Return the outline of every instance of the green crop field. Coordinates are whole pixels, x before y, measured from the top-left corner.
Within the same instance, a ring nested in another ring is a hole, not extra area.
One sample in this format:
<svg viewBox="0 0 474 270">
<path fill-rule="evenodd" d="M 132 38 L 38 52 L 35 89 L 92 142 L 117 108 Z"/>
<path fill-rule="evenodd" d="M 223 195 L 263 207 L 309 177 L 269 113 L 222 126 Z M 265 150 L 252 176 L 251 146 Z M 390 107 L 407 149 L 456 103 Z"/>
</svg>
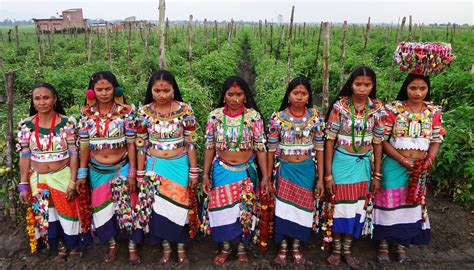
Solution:
<svg viewBox="0 0 474 270">
<path fill-rule="evenodd" d="M 243 58 L 250 59 L 248 69 L 256 76 L 254 87 L 259 108 L 266 119 L 278 108 L 287 85 L 288 41 L 291 37 L 291 77 L 303 74 L 311 79 L 317 106 L 321 104 L 323 49 L 323 40 L 319 41 L 320 24 L 298 24 L 293 26 L 293 34 L 289 36 L 288 25 L 273 24 L 261 25 L 230 25 L 209 23 L 205 27 L 202 22 L 192 25 L 192 72 L 190 72 L 188 34 L 187 24 L 170 24 L 167 28 L 165 45 L 167 68 L 175 74 L 186 101 L 192 104 L 202 131 L 207 115 L 214 107 L 221 85 L 227 76 L 237 74 Z M 14 123 L 27 116 L 31 89 L 38 82 L 48 82 L 56 86 L 68 114 L 78 117 L 90 75 L 95 71 L 112 69 L 124 88 L 128 102 L 136 105 L 143 100 L 148 78 L 152 72 L 159 69 L 158 58 L 159 37 L 157 27 L 140 29 L 111 31 L 106 39 L 105 34 L 85 33 L 44 34 L 37 36 L 33 27 L 19 27 L 18 48 L 14 28 L 1 26 L 1 57 L 3 61 L 3 73 L 13 68 L 15 72 L 14 89 Z M 432 79 L 432 95 L 434 102 L 444 106 L 444 118 L 447 134 L 431 178 L 436 191 L 448 194 L 456 201 L 470 203 L 474 201 L 473 185 L 474 181 L 473 133 L 474 113 L 474 75 L 471 70 L 474 57 L 472 26 L 442 27 L 425 26 L 412 29 L 413 40 L 450 42 L 456 57 L 450 68 Z M 394 99 L 406 74 L 401 72 L 395 66 L 393 86 L 390 90 L 390 71 L 396 43 L 397 26 L 372 25 L 364 49 L 366 27 L 361 25 L 349 25 L 346 41 L 346 62 L 341 76 L 342 25 L 331 25 L 329 59 L 329 84 L 330 100 L 337 94 L 341 79 L 345 80 L 352 69 L 363 64 L 373 68 L 377 74 L 377 96 L 385 102 Z M 0 108 L 0 173 L 4 172 L 6 135 L 6 111 L 4 91 L 1 91 Z M 409 33 L 406 26 L 401 39 L 407 41 Z M 11 43 L 6 33 L 12 28 Z"/>
</svg>

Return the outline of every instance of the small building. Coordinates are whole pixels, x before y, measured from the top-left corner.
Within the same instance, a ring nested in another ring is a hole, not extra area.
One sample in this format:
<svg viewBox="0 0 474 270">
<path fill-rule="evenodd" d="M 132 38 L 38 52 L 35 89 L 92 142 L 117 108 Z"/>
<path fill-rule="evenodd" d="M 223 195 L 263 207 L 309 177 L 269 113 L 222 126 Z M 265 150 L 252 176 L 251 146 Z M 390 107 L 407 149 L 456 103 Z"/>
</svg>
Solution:
<svg viewBox="0 0 474 270">
<path fill-rule="evenodd" d="M 46 32 L 58 32 L 70 29 L 85 29 L 87 24 L 87 19 L 83 19 L 83 13 L 81 8 L 73 8 L 75 9 L 70 9 L 62 11 L 62 15 L 59 15 L 59 18 L 55 18 L 53 17 L 49 19 L 38 19 L 34 18 L 33 20 L 38 30 Z"/>
<path fill-rule="evenodd" d="M 101 34 L 105 33 L 108 28 L 109 32 L 109 33 L 114 29 L 114 25 L 111 23 L 106 22 L 102 23 L 97 23 L 89 24 L 89 28 L 92 33 L 101 33 Z"/>
</svg>

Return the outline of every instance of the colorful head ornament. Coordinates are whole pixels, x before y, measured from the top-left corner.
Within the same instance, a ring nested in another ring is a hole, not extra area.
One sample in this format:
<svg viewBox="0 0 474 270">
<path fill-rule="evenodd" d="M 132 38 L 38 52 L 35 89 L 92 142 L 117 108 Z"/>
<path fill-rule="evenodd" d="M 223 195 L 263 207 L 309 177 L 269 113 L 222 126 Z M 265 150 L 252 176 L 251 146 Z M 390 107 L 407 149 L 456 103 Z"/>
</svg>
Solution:
<svg viewBox="0 0 474 270">
<path fill-rule="evenodd" d="M 428 43 L 420 42 L 401 42 L 395 51 L 394 56 L 395 63 L 400 66 L 400 70 L 415 74 L 427 76 L 441 73 L 451 62 L 455 57 L 452 53 L 451 45 L 446 43 L 426 42 Z"/>
<path fill-rule="evenodd" d="M 123 93 L 124 91 L 122 87 L 118 86 L 119 87 L 115 87 L 114 92 L 114 99 L 116 104 L 123 104 L 124 102 Z M 95 105 L 96 102 L 96 98 L 95 93 L 93 89 L 89 89 L 85 92 L 86 100 L 87 98 L 87 103 L 90 107 L 91 106 Z"/>
</svg>

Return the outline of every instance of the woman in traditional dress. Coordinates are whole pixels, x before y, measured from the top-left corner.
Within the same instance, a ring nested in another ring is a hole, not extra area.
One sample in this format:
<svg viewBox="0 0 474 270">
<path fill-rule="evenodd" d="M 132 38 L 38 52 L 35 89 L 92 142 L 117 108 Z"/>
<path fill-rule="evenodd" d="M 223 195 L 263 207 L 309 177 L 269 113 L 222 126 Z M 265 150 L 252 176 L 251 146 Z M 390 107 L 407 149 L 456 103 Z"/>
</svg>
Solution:
<svg viewBox="0 0 474 270">
<path fill-rule="evenodd" d="M 395 101 L 386 105 L 387 117 L 385 129 L 385 140 L 383 144 L 384 151 L 387 155 L 382 164 L 382 172 L 383 176 L 380 190 L 376 197 L 374 215 L 375 220 L 374 239 L 380 240 L 378 262 L 389 262 L 388 240 L 394 242 L 397 246 L 398 260 L 402 262 L 407 261 L 406 249 L 410 244 L 419 245 L 429 244 L 430 238 L 430 226 L 425 206 L 426 184 L 426 178 L 439 150 L 445 132 L 442 126 L 442 108 L 430 102 L 430 81 L 428 76 L 413 74 L 409 74 L 406 78 Z"/>
<path fill-rule="evenodd" d="M 245 244 L 249 243 L 256 225 L 256 199 L 259 182 L 255 159 L 261 169 L 262 177 L 262 189 L 267 192 L 269 180 L 267 173 L 266 144 L 263 122 L 247 83 L 241 77 L 231 76 L 226 79 L 223 86 L 217 109 L 211 112 L 208 118 L 206 126 L 203 183 L 204 191 L 210 195 L 209 207 L 208 212 L 212 238 L 215 242 L 222 243 L 222 248 L 219 254 L 215 256 L 214 263 L 220 265 L 225 263 L 231 251 L 230 241 L 235 240 L 239 243 L 237 253 L 239 261 L 243 263 L 248 262 Z"/>
<path fill-rule="evenodd" d="M 78 165 L 78 154 L 76 144 L 76 122 L 74 118 L 66 116 L 58 95 L 53 86 L 47 83 L 40 83 L 33 88 L 30 109 L 30 117 L 20 122 L 18 133 L 19 148 L 21 149 L 19 165 L 21 178 L 19 183 L 20 201 L 25 204 L 32 204 L 28 211 L 27 225 L 31 227 L 28 230 L 32 254 L 43 246 L 57 247 L 59 252 L 56 259 L 77 258 L 82 254 L 77 249 L 80 239 L 80 224 L 77 212 L 77 198 L 75 198 L 76 176 Z"/>
<path fill-rule="evenodd" d="M 136 244 L 140 242 L 142 237 L 142 232 L 135 229 L 133 217 L 133 208 L 137 200 L 136 183 L 136 159 L 135 142 L 136 132 L 134 116 L 134 107 L 126 104 L 124 100 L 123 90 L 120 86 L 114 74 L 108 71 L 102 71 L 93 74 L 90 78 L 89 87 L 86 93 L 86 103 L 82 108 L 79 134 L 80 154 L 80 167 L 78 171 L 78 183 L 81 187 L 85 185 L 86 178 L 89 179 L 92 189 L 91 200 L 95 233 L 102 242 L 108 242 L 109 246 L 104 262 L 111 262 L 115 260 L 118 250 L 118 238 L 129 238 L 129 261 L 133 263 L 139 263 L 140 259 L 137 253 Z"/>
<path fill-rule="evenodd" d="M 366 214 L 364 209 L 366 198 L 370 190 L 374 196 L 380 184 L 380 171 L 384 125 L 386 114 L 383 104 L 376 99 L 376 75 L 369 67 L 359 67 L 353 71 L 338 95 L 337 99 L 328 110 L 326 129 L 327 140 L 325 150 L 325 184 L 327 191 L 331 196 L 335 196 L 335 202 L 332 231 L 333 235 L 332 254 L 328 257 L 327 262 L 332 265 L 338 265 L 341 260 L 341 246 L 345 261 L 352 267 L 358 267 L 359 261 L 351 254 L 351 245 L 354 237 L 358 239 L 361 234 Z M 343 243 L 340 242 L 343 236 Z"/>
<path fill-rule="evenodd" d="M 292 248 L 293 261 L 298 264 L 303 264 L 305 260 L 300 248 L 300 241 L 308 242 L 311 236 L 315 206 L 315 197 L 320 198 L 324 193 L 323 175 L 324 171 L 324 122 L 321 116 L 313 106 L 310 82 L 306 77 L 297 77 L 290 82 L 278 112 L 272 114 L 268 129 L 268 175 L 275 171 L 276 200 L 275 198 L 275 241 L 281 245 L 275 260 L 278 265 L 286 262 L 288 247 L 288 238 L 293 239 Z M 318 190 L 315 196 L 315 186 Z"/>
<path fill-rule="evenodd" d="M 195 118 L 191 106 L 183 101 L 180 90 L 174 76 L 166 70 L 161 70 L 152 74 L 148 83 L 144 104 L 139 110 L 137 121 L 138 134 L 136 144 L 138 152 L 138 180 L 140 188 L 140 199 L 149 198 L 153 201 L 149 206 L 151 217 L 149 228 L 152 240 L 162 240 L 163 253 L 159 264 L 165 264 L 170 261 L 172 250 L 170 242 L 177 243 L 178 263 L 189 263 L 184 245 L 190 239 L 189 232 L 189 215 L 191 196 L 189 188 L 196 185 L 199 172 L 197 165 L 197 159 L 195 145 L 197 139 Z M 143 213 L 141 222 L 147 231 L 147 212 Z"/>
</svg>

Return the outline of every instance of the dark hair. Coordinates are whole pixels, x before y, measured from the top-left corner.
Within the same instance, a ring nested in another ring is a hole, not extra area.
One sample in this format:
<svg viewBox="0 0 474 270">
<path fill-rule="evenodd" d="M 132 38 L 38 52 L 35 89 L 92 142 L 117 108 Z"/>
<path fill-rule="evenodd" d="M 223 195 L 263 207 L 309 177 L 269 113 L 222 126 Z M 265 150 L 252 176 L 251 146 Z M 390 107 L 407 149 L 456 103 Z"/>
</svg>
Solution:
<svg viewBox="0 0 474 270">
<path fill-rule="evenodd" d="M 66 115 L 66 113 L 63 107 L 58 94 L 54 87 L 51 84 L 47 83 L 39 83 L 33 87 L 31 94 L 30 113 L 29 115 L 32 116 L 36 114 L 37 114 L 37 110 L 34 108 L 33 97 L 33 93 L 35 89 L 40 88 L 42 87 L 47 89 L 52 93 L 55 98 L 56 96 L 56 102 L 53 108 L 53 110 L 57 113 L 64 115 Z"/>
<path fill-rule="evenodd" d="M 312 97 L 312 92 L 310 83 L 308 79 L 304 76 L 300 76 L 295 78 L 288 84 L 288 86 L 285 95 L 280 106 L 279 111 L 283 111 L 284 110 L 288 107 L 289 103 L 289 96 L 290 92 L 298 86 L 301 85 L 305 86 L 308 92 L 309 96 L 308 102 L 306 105 L 307 108 L 311 108 L 313 106 Z"/>
<path fill-rule="evenodd" d="M 120 86 L 116 77 L 112 72 L 108 71 L 100 71 L 91 75 L 89 79 L 88 89 L 92 89 L 93 90 L 96 83 L 100 80 L 106 80 L 111 83 L 114 88 L 114 89 Z M 124 103 L 126 104 L 125 94 L 124 96 Z M 87 104 L 87 98 L 84 103 L 84 105 Z M 115 96 L 115 91 L 114 94 Z"/>
<path fill-rule="evenodd" d="M 218 101 L 218 107 L 224 107 L 224 101 L 225 95 L 228 89 L 230 89 L 235 82 L 244 92 L 246 101 L 245 100 L 244 106 L 247 108 L 252 108 L 259 112 L 259 111 L 253 96 L 248 85 L 244 79 L 238 76 L 229 76 L 225 81 L 221 90 L 220 97 Z"/>
<path fill-rule="evenodd" d="M 409 73 L 403 83 L 399 92 L 396 99 L 400 101 L 404 101 L 408 99 L 407 89 L 409 84 L 414 81 L 414 80 L 419 79 L 423 80 L 427 85 L 428 87 L 428 91 L 426 96 L 424 99 L 425 101 L 430 100 L 430 91 L 431 87 L 430 84 L 430 80 L 428 76 L 421 75 Z"/>
<path fill-rule="evenodd" d="M 355 79 L 360 76 L 367 76 L 371 78 L 373 86 L 372 90 L 369 94 L 369 98 L 376 99 L 376 75 L 374 71 L 370 68 L 366 66 L 359 66 L 354 69 L 351 73 L 350 77 L 348 78 L 346 82 L 341 89 L 336 98 L 331 104 L 328 108 L 326 115 L 326 121 L 328 119 L 334 105 L 340 97 L 345 97 L 352 96 L 353 92 L 352 91 L 352 85 Z"/>
<path fill-rule="evenodd" d="M 170 72 L 166 70 L 160 70 L 155 72 L 154 72 L 149 79 L 145 97 L 144 101 L 144 105 L 148 104 L 153 102 L 152 88 L 155 82 L 161 80 L 163 80 L 171 84 L 173 88 L 174 94 L 174 100 L 182 102 L 183 100 L 180 91 L 179 87 L 173 74 Z"/>
</svg>

